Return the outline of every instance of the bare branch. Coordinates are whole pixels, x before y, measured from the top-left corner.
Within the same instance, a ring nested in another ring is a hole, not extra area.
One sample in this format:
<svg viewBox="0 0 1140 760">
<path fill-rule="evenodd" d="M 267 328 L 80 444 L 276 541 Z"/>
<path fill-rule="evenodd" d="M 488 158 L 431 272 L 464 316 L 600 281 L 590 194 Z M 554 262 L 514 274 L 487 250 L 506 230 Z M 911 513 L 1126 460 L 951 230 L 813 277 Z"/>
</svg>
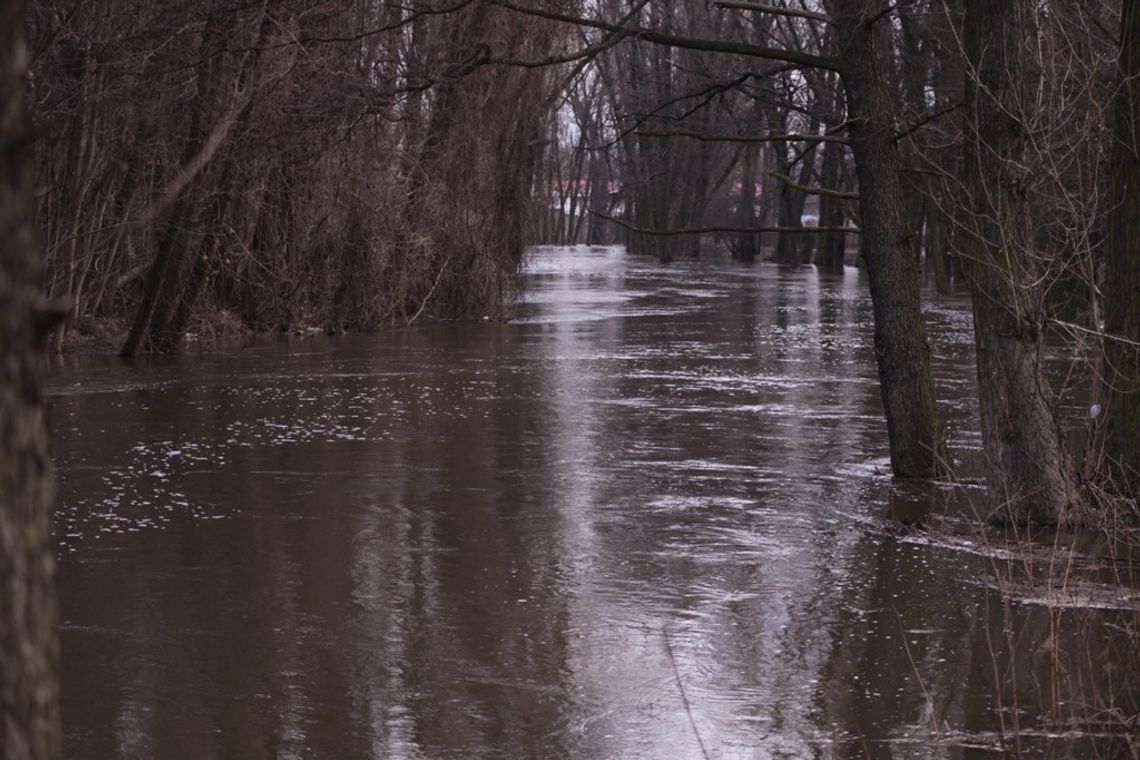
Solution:
<svg viewBox="0 0 1140 760">
<path fill-rule="evenodd" d="M 826 196 L 850 200 L 859 200 L 859 194 L 855 192 L 842 191 L 826 188 L 809 186 L 797 182 L 786 175 L 780 174 L 776 172 L 770 172 L 769 175 L 775 177 L 794 189 L 809 194 Z"/>
<path fill-rule="evenodd" d="M 832 135 L 794 134 L 742 135 L 715 134 L 684 130 L 638 130 L 637 134 L 641 136 L 654 137 L 682 137 L 711 142 L 738 142 L 755 143 L 789 141 L 827 142 L 846 144 L 850 142 L 847 139 Z"/>
<path fill-rule="evenodd" d="M 237 120 L 240 113 L 250 101 L 251 95 L 247 95 L 237 102 L 218 120 L 205 140 L 201 148 L 178 172 L 166 185 L 155 200 L 146 206 L 133 222 L 142 225 L 150 224 L 167 208 L 172 204 L 183 191 L 211 160 L 225 141 L 231 129 Z"/>
<path fill-rule="evenodd" d="M 716 6 L 723 9 L 742 10 L 752 11 L 774 15 L 801 18 L 827 23 L 831 23 L 831 18 L 825 14 L 804 10 L 799 10 L 779 7 L 757 2 L 747 2 L 740 0 L 717 0 Z"/>
<path fill-rule="evenodd" d="M 905 138 L 917 131 L 928 124 L 944 116 L 954 112 L 960 109 L 966 105 L 964 101 L 959 101 L 937 111 L 926 115 L 895 136 L 896 142 Z"/>
<path fill-rule="evenodd" d="M 564 80 L 568 82 L 581 71 L 581 66 L 590 62 L 599 54 L 613 47 L 625 39 L 625 35 L 619 31 L 609 32 L 601 41 L 578 50 L 562 55 L 550 56 L 545 58 L 528 60 L 518 59 L 490 59 L 487 63 L 491 65 L 502 65 L 526 68 L 540 68 L 568 62 L 579 62 L 580 66 L 576 68 L 574 74 Z M 641 0 L 619 21 L 619 26 L 623 26 L 647 4 L 648 0 Z"/>
<path fill-rule="evenodd" d="M 899 0 L 898 2 L 892 3 L 884 8 L 874 15 L 868 18 L 864 23 L 869 26 L 873 25 L 882 19 L 898 10 L 908 5 L 913 4 L 914 0 Z"/>
<path fill-rule="evenodd" d="M 652 236 L 668 236 L 695 235 L 719 233 L 782 233 L 807 234 L 837 232 L 856 234 L 861 234 L 861 229 L 853 227 L 839 227 L 833 226 L 811 227 L 749 226 L 711 226 L 665 230 L 642 228 L 631 224 L 623 220 L 595 210 L 590 210 L 590 214 L 614 223 L 632 232 Z"/>
<path fill-rule="evenodd" d="M 523 7 L 507 0 L 492 0 L 496 5 L 518 13 L 581 26 L 609 31 L 655 44 L 678 48 L 739 55 L 749 57 L 782 61 L 806 68 L 819 68 L 838 71 L 841 63 L 837 58 L 812 54 L 799 51 L 768 47 L 741 42 L 681 36 L 638 27 L 626 27 L 598 19 L 593 19 L 534 8 Z"/>
</svg>

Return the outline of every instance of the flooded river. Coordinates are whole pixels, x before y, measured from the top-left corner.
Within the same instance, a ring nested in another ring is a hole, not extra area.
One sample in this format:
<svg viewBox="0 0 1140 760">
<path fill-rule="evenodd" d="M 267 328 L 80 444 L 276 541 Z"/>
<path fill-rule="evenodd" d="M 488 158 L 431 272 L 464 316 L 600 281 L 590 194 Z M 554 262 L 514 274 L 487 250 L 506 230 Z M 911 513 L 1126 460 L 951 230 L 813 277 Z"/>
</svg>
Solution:
<svg viewBox="0 0 1140 760">
<path fill-rule="evenodd" d="M 54 445 L 62 479 L 58 515 L 66 756 L 70 758 L 678 758 L 985 757 L 1002 746 L 1031 755 L 1086 757 L 1089 733 L 1115 733 L 1111 711 L 1134 691 L 1108 633 L 1116 598 L 1095 612 L 1039 603 L 1037 568 L 945 521 L 957 539 L 926 528 L 928 509 L 964 514 L 977 490 L 892 485 L 872 345 L 871 307 L 863 274 L 689 263 L 660 266 L 612 248 L 539 249 L 527 270 L 528 289 L 512 323 L 429 324 L 370 336 L 279 338 L 229 352 L 131 365 L 108 358 L 73 360 L 49 376 Z M 928 314 L 949 438 L 967 476 L 979 454 L 967 301 L 930 296 Z M 1025 565 L 1024 588 L 1011 590 L 1000 567 Z M 1098 744 L 1111 758 L 1124 744 Z"/>
</svg>

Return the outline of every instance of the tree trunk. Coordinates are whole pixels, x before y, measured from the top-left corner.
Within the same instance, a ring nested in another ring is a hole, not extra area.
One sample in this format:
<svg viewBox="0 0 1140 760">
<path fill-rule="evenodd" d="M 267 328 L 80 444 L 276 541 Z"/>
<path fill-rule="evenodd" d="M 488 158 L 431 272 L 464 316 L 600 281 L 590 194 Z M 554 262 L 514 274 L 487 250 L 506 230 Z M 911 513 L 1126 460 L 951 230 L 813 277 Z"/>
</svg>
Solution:
<svg viewBox="0 0 1140 760">
<path fill-rule="evenodd" d="M 34 220 L 35 192 L 31 137 L 24 96 L 24 73 L 29 54 L 23 38 L 25 4 L 19 0 L 0 5 L 0 756 L 8 760 L 46 760 L 60 757 L 57 621 L 49 513 L 53 484 L 44 413 L 38 389 L 38 371 L 47 330 L 51 327 L 40 297 L 39 244 Z"/>
<path fill-rule="evenodd" d="M 608 215 L 613 211 L 610 195 L 610 172 L 604 152 L 605 140 L 597 123 L 591 119 L 589 126 L 587 147 L 589 188 L 589 209 L 600 211 Z M 600 218 L 587 218 L 587 244 L 592 245 L 604 245 L 612 242 L 612 233 L 607 225 Z"/>
<path fill-rule="evenodd" d="M 951 275 L 950 276 L 949 223 L 944 213 L 932 202 L 927 218 L 926 241 L 926 259 L 933 272 L 936 289 L 941 293 L 948 293 L 950 289 Z"/>
<path fill-rule="evenodd" d="M 802 228 L 802 216 L 806 198 L 805 193 L 782 181 L 780 188 L 778 226 L 797 230 Z M 776 262 L 782 265 L 797 266 L 801 264 L 800 247 L 803 233 L 782 231 L 777 234 L 775 257 Z M 803 157 L 798 178 L 793 175 L 794 166 L 791 162 L 796 153 L 793 149 L 789 155 L 789 145 L 784 140 L 773 144 L 780 158 L 780 171 L 783 175 L 794 178 L 799 185 L 808 185 L 811 180 L 811 159 Z M 787 132 L 787 121 L 784 128 Z"/>
<path fill-rule="evenodd" d="M 1120 64 L 1120 81 L 1115 99 L 1109 200 L 1108 234 L 1105 258 L 1104 286 L 1105 330 L 1110 335 L 1105 347 L 1105 366 L 1104 453 L 1122 478 L 1131 486 L 1133 496 L 1140 487 L 1140 331 L 1140 216 L 1136 213 L 1140 206 L 1140 99 L 1140 1 L 1123 0 Z"/>
<path fill-rule="evenodd" d="M 905 123 L 917 123 L 926 116 L 928 111 L 925 92 L 928 70 L 928 64 L 923 52 L 917 13 L 900 13 L 899 18 L 901 29 L 901 50 L 903 114 Z M 921 262 L 923 252 L 922 241 L 922 230 L 927 218 L 927 201 L 926 178 L 916 173 L 904 174 L 907 221 L 913 255 Z"/>
<path fill-rule="evenodd" d="M 227 93 L 224 78 L 227 72 L 226 63 L 217 51 L 224 48 L 229 34 L 236 21 L 236 14 L 212 15 L 207 22 L 201 45 L 204 61 L 199 64 L 198 91 L 183 163 L 185 167 L 204 159 L 207 165 L 200 169 L 178 199 L 171 218 L 178 221 L 164 235 L 148 277 L 147 288 L 120 355 L 129 356 L 144 350 L 160 353 L 174 353 L 184 333 L 217 259 L 216 238 L 203 231 L 224 218 L 225 200 L 211 201 L 221 187 L 233 192 L 234 185 L 226 174 L 218 175 L 208 164 L 218 148 L 232 131 L 241 133 L 247 129 L 252 98 L 246 98 L 240 108 Z M 240 92 L 253 92 L 259 55 L 255 52 L 246 56 L 238 66 L 235 77 Z M 255 48 L 262 45 L 271 26 L 267 13 L 262 19 Z M 212 115 L 216 121 L 208 133 L 206 114 Z"/>
<path fill-rule="evenodd" d="M 833 230 L 825 233 L 816 234 L 818 251 L 815 262 L 820 269 L 833 272 L 842 272 L 845 264 L 846 234 L 840 231 Z M 843 149 L 842 145 L 828 142 L 822 149 L 820 185 L 827 188 L 840 189 L 842 171 Z M 842 200 L 830 195 L 822 195 L 819 201 L 819 227 L 842 227 L 846 223 Z"/>
<path fill-rule="evenodd" d="M 201 182 L 196 176 L 176 199 L 167 219 L 167 225 L 158 238 L 154 261 L 148 273 L 143 298 L 138 307 L 127 338 L 120 350 L 121 356 L 132 356 L 140 352 L 151 351 L 162 353 L 173 351 L 180 336 L 169 334 L 168 328 L 172 315 L 178 308 L 186 272 L 192 267 L 188 261 L 193 249 L 194 229 L 198 220 L 195 213 Z M 221 64 L 217 50 L 224 45 L 226 24 L 216 14 L 208 18 L 200 46 L 202 60 L 198 65 L 197 83 L 198 94 L 190 109 L 190 124 L 181 166 L 188 167 L 206 146 L 208 129 L 205 114 L 212 102 Z"/>
<path fill-rule="evenodd" d="M 849 136 L 855 161 L 860 197 L 861 243 L 870 284 L 875 322 L 875 347 L 889 438 L 892 469 L 897 477 L 938 477 L 947 473 L 947 460 L 932 379 L 929 348 L 921 310 L 919 271 L 909 243 L 901 174 L 902 162 L 894 136 L 894 102 L 886 75 L 885 62 L 888 50 L 883 21 L 870 25 L 864 20 L 878 14 L 887 5 L 879 0 L 829 0 L 827 6 L 835 22 L 835 28 L 843 55 L 842 68 L 850 122 Z"/>
<path fill-rule="evenodd" d="M 757 162 L 760 149 L 758 145 L 749 145 L 745 148 L 741 174 L 741 190 L 738 213 L 741 227 L 753 227 L 758 226 L 756 207 Z M 752 262 L 760 252 L 759 233 L 745 231 L 738 233 L 734 254 L 739 260 Z"/>
<path fill-rule="evenodd" d="M 1027 65 L 1035 38 L 1033 0 L 969 0 L 966 4 L 965 34 L 967 56 L 978 80 L 971 77 L 967 85 L 968 106 L 966 180 L 972 207 L 966 226 L 971 232 L 973 258 L 967 278 L 972 293 L 982 428 L 994 520 L 1048 525 L 1070 520 L 1079 501 L 1074 471 L 1054 413 L 1054 401 L 1041 367 L 1045 319 L 1039 258 L 1035 254 L 1027 192 L 1028 115 L 1021 109 L 1033 102 Z"/>
</svg>

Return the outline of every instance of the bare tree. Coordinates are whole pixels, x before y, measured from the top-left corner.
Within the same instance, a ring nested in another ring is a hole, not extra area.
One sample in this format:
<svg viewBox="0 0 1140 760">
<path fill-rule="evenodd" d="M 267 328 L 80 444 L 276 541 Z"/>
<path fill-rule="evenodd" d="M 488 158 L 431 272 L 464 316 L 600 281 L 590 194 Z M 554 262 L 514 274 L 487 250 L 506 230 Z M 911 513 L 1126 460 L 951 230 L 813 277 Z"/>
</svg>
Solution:
<svg viewBox="0 0 1140 760">
<path fill-rule="evenodd" d="M 250 329 L 368 329 L 430 315 L 445 318 L 498 315 L 513 292 L 529 217 L 529 191 L 558 69 L 499 64 L 559 55 L 567 29 L 535 20 L 522 24 L 487 0 L 420 0 L 407 4 L 297 0 L 272 4 L 222 0 L 114 2 L 74 7 L 56 0 L 38 0 L 31 5 L 36 142 L 49 295 L 71 299 L 76 317 L 64 330 L 100 321 L 130 320 L 122 353 L 173 351 L 186 331 L 232 314 Z"/>
</svg>

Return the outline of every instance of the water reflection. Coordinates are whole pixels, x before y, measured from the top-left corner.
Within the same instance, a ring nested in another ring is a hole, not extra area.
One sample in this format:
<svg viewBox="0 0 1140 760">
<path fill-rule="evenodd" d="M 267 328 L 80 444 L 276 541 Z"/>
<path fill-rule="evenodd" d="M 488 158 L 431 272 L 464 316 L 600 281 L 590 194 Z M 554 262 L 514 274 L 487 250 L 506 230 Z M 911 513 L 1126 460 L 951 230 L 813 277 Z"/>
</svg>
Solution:
<svg viewBox="0 0 1140 760">
<path fill-rule="evenodd" d="M 871 347 L 870 305 L 860 275 L 680 264 L 665 268 L 605 248 L 541 250 L 530 267 L 531 289 L 515 324 L 437 325 L 367 337 L 270 341 L 236 353 L 127 367 L 105 360 L 58 369 L 51 393 L 63 487 L 60 514 L 66 744 L 72 758 L 357 757 L 396 758 L 479 757 L 966 757 L 973 747 L 993 748 L 1013 724 L 1034 729 L 1133 697 L 1128 679 L 1104 687 L 1104 664 L 1129 658 L 1118 650 L 1078 664 L 1082 641 L 1111 639 L 1105 619 L 1011 602 L 997 582 L 1001 552 L 926 539 L 951 492 L 892 487 Z M 929 310 L 940 381 L 956 451 L 975 450 L 968 316 L 962 301 L 940 301 Z M 1057 651 L 1085 704 L 1056 712 Z M 1024 746 L 1068 755 L 1088 748 L 1029 732 Z"/>
</svg>

